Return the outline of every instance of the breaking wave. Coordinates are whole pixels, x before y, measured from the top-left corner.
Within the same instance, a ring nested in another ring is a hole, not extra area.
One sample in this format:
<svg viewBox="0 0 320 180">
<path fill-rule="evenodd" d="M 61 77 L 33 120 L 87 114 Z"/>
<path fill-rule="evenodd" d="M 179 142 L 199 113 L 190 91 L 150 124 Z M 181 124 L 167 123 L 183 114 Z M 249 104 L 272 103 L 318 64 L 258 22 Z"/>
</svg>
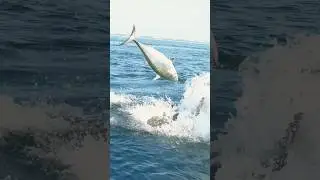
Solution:
<svg viewBox="0 0 320 180">
<path fill-rule="evenodd" d="M 194 77 L 185 83 L 185 90 L 182 98 L 178 104 L 176 104 L 169 98 L 157 98 L 145 96 L 146 97 L 139 97 L 128 94 L 123 94 L 111 91 L 110 94 L 110 102 L 111 112 L 110 120 L 111 126 L 119 126 L 135 130 L 148 132 L 168 136 L 172 136 L 184 138 L 195 141 L 209 142 L 210 138 L 210 73 L 204 73 Z M 158 127 L 152 127 L 146 122 L 153 117 L 161 117 L 163 113 L 172 118 L 177 111 L 179 113 L 176 120 Z M 202 106 L 199 109 L 199 104 L 203 98 Z"/>
<path fill-rule="evenodd" d="M 219 135 L 218 140 L 214 142 L 213 149 L 218 155 L 213 162 L 221 165 L 216 174 L 216 179 L 221 180 L 253 179 L 266 180 L 278 180 L 289 179 L 293 180 L 310 179 L 320 179 L 320 161 L 319 126 L 320 98 L 319 94 L 320 90 L 320 36 L 306 36 L 300 35 L 293 38 L 287 38 L 286 45 L 276 45 L 272 48 L 266 51 L 247 58 L 240 67 L 240 74 L 242 78 L 242 89 L 243 93 L 236 103 L 236 108 L 238 112 L 236 117 L 231 117 L 226 126 L 227 135 Z"/>
<path fill-rule="evenodd" d="M 108 172 L 105 168 L 108 164 L 105 122 L 100 116 L 88 116 L 84 114 L 82 109 L 65 104 L 52 105 L 45 102 L 29 103 L 17 103 L 14 98 L 8 96 L 0 95 L 0 112 L 1 116 L 0 131 L 0 179 L 33 179 L 37 180 L 48 179 L 60 179 L 81 180 L 90 179 L 93 175 L 100 179 L 106 179 L 108 177 Z M 90 159 L 86 158 L 90 153 Z"/>
</svg>

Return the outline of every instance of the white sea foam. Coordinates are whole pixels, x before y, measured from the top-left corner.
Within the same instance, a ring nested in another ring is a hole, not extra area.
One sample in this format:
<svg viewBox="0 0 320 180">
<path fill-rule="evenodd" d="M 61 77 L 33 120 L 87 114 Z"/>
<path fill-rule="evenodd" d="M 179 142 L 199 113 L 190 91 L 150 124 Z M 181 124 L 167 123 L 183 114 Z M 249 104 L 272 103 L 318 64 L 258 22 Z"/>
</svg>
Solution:
<svg viewBox="0 0 320 180">
<path fill-rule="evenodd" d="M 260 175 L 260 179 L 269 180 L 279 180 L 288 179 L 292 180 L 313 179 L 320 179 L 320 145 L 319 141 L 320 109 L 320 53 L 319 49 L 320 45 L 320 36 L 314 36 L 310 37 L 302 36 L 298 36 L 293 40 L 289 40 L 288 45 L 284 46 L 277 45 L 274 47 L 253 57 L 247 58 L 241 66 L 240 76 L 242 76 L 243 88 L 243 94 L 236 104 L 238 116 L 230 119 L 227 128 L 228 134 L 222 136 L 214 143 L 213 148 L 222 153 L 218 158 L 222 164 L 222 168 L 218 170 L 216 177 L 217 180 L 258 179 L 257 176 L 253 178 L 252 174 Z M 280 171 L 271 172 L 271 167 L 267 168 L 261 167 L 261 159 L 270 158 L 281 154 L 282 152 L 275 148 L 275 143 L 279 142 L 286 134 L 285 130 L 293 119 L 294 114 L 300 112 L 304 113 L 304 117 L 301 122 L 293 143 L 286 146 L 286 151 L 288 152 L 287 163 Z"/>
<path fill-rule="evenodd" d="M 99 127 L 100 120 L 93 120 L 97 126 L 92 126 L 89 121 L 87 123 L 81 108 L 73 107 L 67 104 L 51 105 L 40 102 L 35 105 L 20 105 L 16 103 L 12 97 L 0 95 L 0 148 L 4 149 L 16 146 L 15 142 L 20 145 L 19 150 L 28 156 L 43 160 L 43 162 L 49 161 L 60 162 L 66 165 L 71 165 L 69 169 L 64 169 L 60 167 L 56 170 L 53 162 L 52 168 L 46 169 L 48 173 L 55 171 L 63 177 L 74 176 L 81 180 L 86 179 L 90 179 L 93 175 L 99 179 L 106 179 L 108 176 L 108 172 L 105 168 L 107 165 L 107 146 L 102 137 L 98 140 L 91 135 L 92 130 L 98 132 L 98 136 L 104 137 L 106 135 L 100 132 L 103 127 Z M 7 141 L 2 137 L 12 137 L 10 136 L 32 137 L 35 143 L 21 143 L 21 141 L 15 141 L 11 140 Z M 11 168 L 9 172 L 5 172 L 6 167 L 1 173 L 7 173 L 12 175 L 17 177 L 22 176 L 24 171 L 19 171 Z M 63 116 L 67 116 L 72 119 L 76 118 L 83 117 L 83 121 L 79 122 L 75 121 L 72 123 L 65 120 Z M 0 166 L 14 167 L 11 163 L 16 164 L 15 159 L 9 163 L 5 161 L 1 162 Z M 0 151 L 0 157 L 6 156 L 6 151 Z M 66 133 L 71 135 L 66 138 L 61 138 Z M 83 145 L 75 149 L 73 148 L 80 144 Z M 24 160 L 22 160 L 20 165 L 24 165 Z M 81 135 L 84 139 L 81 143 Z M 45 163 L 43 168 L 46 168 Z M 90 153 L 89 159 L 87 158 Z"/>
<path fill-rule="evenodd" d="M 112 92 L 110 94 L 110 106 L 119 106 L 120 111 L 128 114 L 128 119 L 124 122 L 123 118 L 117 118 L 116 115 L 111 113 L 111 125 L 120 125 L 131 129 L 147 131 L 151 133 L 159 133 L 163 135 L 181 137 L 196 141 L 202 141 L 209 142 L 210 138 L 210 73 L 204 73 L 193 78 L 185 84 L 185 91 L 181 100 L 177 105 L 172 107 L 173 103 L 170 98 L 165 98 L 159 99 L 151 97 L 136 97 L 131 95 Z M 177 111 L 179 114 L 176 121 L 173 121 L 168 124 L 165 124 L 160 127 L 153 127 L 147 124 L 148 119 L 155 116 L 161 117 L 164 113 L 171 118 Z M 204 98 L 203 103 L 198 114 L 194 114 L 202 98 Z"/>
</svg>

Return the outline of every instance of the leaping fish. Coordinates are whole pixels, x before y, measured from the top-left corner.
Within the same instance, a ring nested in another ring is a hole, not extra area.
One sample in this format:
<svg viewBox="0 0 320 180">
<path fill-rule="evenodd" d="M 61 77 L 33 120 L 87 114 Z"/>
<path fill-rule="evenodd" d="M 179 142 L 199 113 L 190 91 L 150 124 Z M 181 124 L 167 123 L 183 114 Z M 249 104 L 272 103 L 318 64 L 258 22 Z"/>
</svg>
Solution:
<svg viewBox="0 0 320 180">
<path fill-rule="evenodd" d="M 178 75 L 173 64 L 172 60 L 168 59 L 164 54 L 158 51 L 152 47 L 151 46 L 145 45 L 137 41 L 135 35 L 136 30 L 135 29 L 135 25 L 133 25 L 133 28 L 130 37 L 127 39 L 122 43 L 119 45 L 124 45 L 130 42 L 134 42 L 136 44 L 143 54 L 148 64 L 153 70 L 156 74 L 156 77 L 153 79 L 156 80 L 162 78 L 168 80 L 174 81 L 178 81 Z"/>
</svg>

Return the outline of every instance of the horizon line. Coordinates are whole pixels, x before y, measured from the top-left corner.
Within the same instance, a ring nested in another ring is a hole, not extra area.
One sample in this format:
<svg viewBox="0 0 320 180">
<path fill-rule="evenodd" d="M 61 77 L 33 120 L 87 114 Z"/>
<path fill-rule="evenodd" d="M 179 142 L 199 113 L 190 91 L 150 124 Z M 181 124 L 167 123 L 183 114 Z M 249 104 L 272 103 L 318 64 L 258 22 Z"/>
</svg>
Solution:
<svg viewBox="0 0 320 180">
<path fill-rule="evenodd" d="M 199 43 L 208 44 L 206 43 L 210 44 L 210 37 L 208 41 L 200 40 L 195 40 L 187 39 L 179 38 L 175 39 L 171 38 L 160 37 L 154 36 L 149 36 L 151 35 L 147 36 L 148 35 L 142 36 L 141 35 L 138 37 L 147 38 L 158 39 L 167 40 L 182 41 L 194 42 Z M 128 34 L 116 33 L 110 33 L 110 36 L 128 36 Z"/>
</svg>

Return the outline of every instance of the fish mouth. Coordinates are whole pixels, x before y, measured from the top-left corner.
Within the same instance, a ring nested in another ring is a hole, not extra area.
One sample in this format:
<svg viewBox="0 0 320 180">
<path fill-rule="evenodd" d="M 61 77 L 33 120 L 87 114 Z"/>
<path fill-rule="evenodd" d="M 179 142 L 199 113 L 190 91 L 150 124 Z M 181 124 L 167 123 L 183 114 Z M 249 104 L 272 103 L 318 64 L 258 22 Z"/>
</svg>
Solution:
<svg viewBox="0 0 320 180">
<path fill-rule="evenodd" d="M 171 76 L 167 79 L 174 81 L 178 81 L 178 76 L 176 75 L 172 75 L 174 76 Z"/>
<path fill-rule="evenodd" d="M 164 79 L 165 79 L 173 81 L 178 81 L 178 77 L 177 73 L 168 72 L 164 72 L 164 73 L 158 71 L 158 73 L 157 74 Z"/>
<path fill-rule="evenodd" d="M 178 77 L 163 77 L 163 78 L 168 80 L 177 82 L 178 81 Z"/>
<path fill-rule="evenodd" d="M 175 81 L 178 81 L 179 80 L 178 76 L 176 76 L 172 79 Z"/>
</svg>

